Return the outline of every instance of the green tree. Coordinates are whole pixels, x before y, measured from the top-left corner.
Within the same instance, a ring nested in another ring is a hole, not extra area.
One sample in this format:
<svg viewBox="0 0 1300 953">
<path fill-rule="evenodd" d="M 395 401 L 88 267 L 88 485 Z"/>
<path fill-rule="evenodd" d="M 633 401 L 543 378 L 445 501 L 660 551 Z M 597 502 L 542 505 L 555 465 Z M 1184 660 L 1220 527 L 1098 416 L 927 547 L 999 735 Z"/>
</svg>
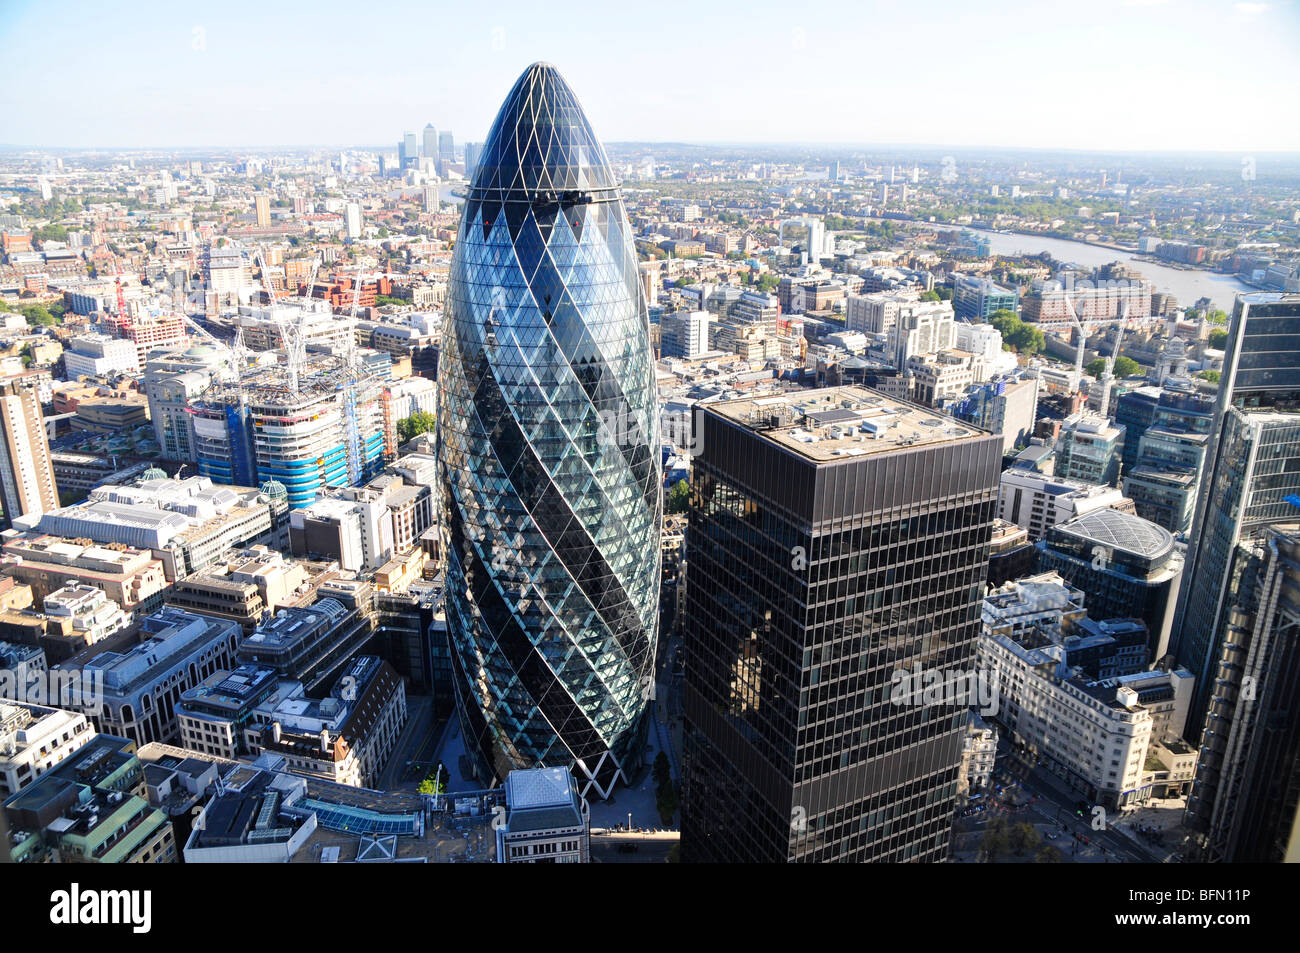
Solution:
<svg viewBox="0 0 1300 953">
<path fill-rule="evenodd" d="M 64 226 L 54 223 L 40 227 L 34 230 L 33 234 L 33 238 L 40 242 L 53 241 L 66 242 L 68 237 L 67 229 Z"/>
<path fill-rule="evenodd" d="M 1033 848 L 1040 843 L 1040 837 L 1033 825 L 1027 822 L 1022 822 L 1011 827 L 1008 833 L 1009 845 L 1016 856 L 1023 856 L 1025 852 Z"/>
<path fill-rule="evenodd" d="M 920 301 L 927 302 L 936 302 L 942 300 L 938 291 L 930 290 L 920 295 Z"/>
<path fill-rule="evenodd" d="M 50 326 L 56 324 L 56 319 L 44 306 L 37 304 L 22 306 L 20 310 L 26 319 L 29 325 L 36 326 Z"/>
<path fill-rule="evenodd" d="M 1000 817 L 994 819 L 988 826 L 981 841 L 981 849 L 985 854 L 989 862 L 993 862 L 1002 854 L 1011 848 L 1011 844 L 1007 829 L 1006 821 Z"/>
<path fill-rule="evenodd" d="M 677 514 L 686 512 L 689 508 L 690 494 L 689 482 L 683 479 L 672 486 L 666 495 L 665 504 L 665 511 L 670 514 Z"/>
<path fill-rule="evenodd" d="M 1227 343 L 1228 335 L 1227 331 L 1222 329 L 1216 328 L 1209 333 L 1207 343 L 1210 348 L 1221 350 L 1225 348 Z"/>
<path fill-rule="evenodd" d="M 653 764 L 653 773 L 657 784 L 661 785 L 671 781 L 671 771 L 669 761 L 665 752 L 661 750 L 658 753 Z"/>
<path fill-rule="evenodd" d="M 1198 372 L 1196 376 L 1212 383 L 1219 383 L 1221 376 L 1221 372 L 1211 369 Z"/>
<path fill-rule="evenodd" d="M 1031 324 L 1024 323 L 1012 312 L 1005 310 L 997 310 L 990 315 L 989 322 L 1002 334 L 1004 350 L 1012 350 L 1027 357 L 1042 352 L 1045 348 L 1045 339 L 1042 331 Z"/>
<path fill-rule="evenodd" d="M 419 411 L 408 417 L 398 421 L 397 428 L 400 441 L 404 443 L 421 434 L 433 431 L 436 425 L 436 418 L 431 412 Z"/>
<path fill-rule="evenodd" d="M 1140 373 L 1141 367 L 1137 362 L 1122 355 L 1116 358 L 1113 369 L 1113 373 L 1116 378 L 1127 378 Z M 1106 358 L 1098 358 L 1089 362 L 1085 367 L 1086 372 L 1093 377 L 1100 377 L 1105 368 Z"/>
<path fill-rule="evenodd" d="M 446 793 L 446 785 L 447 771 L 440 761 L 437 766 L 420 783 L 417 787 L 417 793 L 427 795 L 440 795 Z"/>
<path fill-rule="evenodd" d="M 1115 361 L 1114 370 L 1115 375 L 1120 378 L 1125 378 L 1135 376 L 1141 372 L 1141 366 L 1134 360 L 1121 354 Z"/>
<path fill-rule="evenodd" d="M 654 766 L 654 773 L 656 780 L 656 804 L 661 820 L 665 826 L 671 827 L 676 812 L 679 806 L 678 794 L 672 780 L 670 769 L 666 755 L 661 751 L 657 757 Z M 663 759 L 662 768 L 659 759 Z"/>
</svg>

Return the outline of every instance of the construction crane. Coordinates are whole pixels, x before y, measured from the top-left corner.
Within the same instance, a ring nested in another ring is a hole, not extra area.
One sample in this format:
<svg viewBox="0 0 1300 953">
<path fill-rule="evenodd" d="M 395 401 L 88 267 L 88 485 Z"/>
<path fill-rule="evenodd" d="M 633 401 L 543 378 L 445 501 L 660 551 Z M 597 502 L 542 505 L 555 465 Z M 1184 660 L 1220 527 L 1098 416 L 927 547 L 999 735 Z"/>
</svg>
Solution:
<svg viewBox="0 0 1300 953">
<path fill-rule="evenodd" d="M 313 258 L 306 285 L 306 297 L 308 301 L 312 300 L 313 289 L 316 275 L 321 261 L 320 256 Z"/>
<path fill-rule="evenodd" d="M 268 298 L 268 314 L 270 321 L 276 325 L 281 344 L 285 352 L 291 391 L 296 394 L 298 390 L 300 369 L 305 358 L 305 340 L 300 327 L 291 320 L 286 320 L 277 313 L 275 295 L 269 279 L 269 270 L 261 246 L 257 245 L 254 249 L 264 288 Z M 242 336 L 240 336 L 240 346 L 242 346 Z"/>
<path fill-rule="evenodd" d="M 126 307 L 122 282 L 122 273 L 120 257 L 116 255 L 114 257 L 116 273 L 115 287 L 116 291 L 116 300 L 119 319 L 126 319 Z"/>
<path fill-rule="evenodd" d="M 354 485 L 360 483 L 364 475 L 363 449 L 360 438 L 356 388 L 359 371 L 355 328 L 362 284 L 367 278 L 393 277 L 389 272 L 364 272 L 358 263 L 355 275 L 350 313 L 350 331 L 345 348 L 344 357 L 348 381 L 340 393 L 344 420 L 345 449 L 350 481 Z M 382 400 L 385 425 L 385 457 L 389 457 L 391 410 L 385 390 Z"/>
<path fill-rule="evenodd" d="M 1076 329 L 1078 336 L 1073 382 L 1072 387 L 1076 389 L 1080 386 L 1084 375 L 1084 361 L 1089 327 L 1099 328 L 1103 326 L 1127 321 L 1127 302 L 1121 301 L 1120 318 L 1092 321 L 1085 321 L 1081 315 L 1076 298 L 1072 297 L 1071 292 L 1065 292 L 1065 300 L 1069 311 L 1069 315 Z"/>
<path fill-rule="evenodd" d="M 386 271 L 363 272 L 359 265 L 354 279 L 353 296 L 349 314 L 353 325 L 353 333 L 349 340 L 347 358 L 350 367 L 355 365 L 355 327 L 362 285 L 365 280 L 373 279 L 403 277 Z"/>
<path fill-rule="evenodd" d="M 214 345 L 223 347 L 226 345 L 214 336 L 189 316 L 189 315 L 182 312 L 180 315 L 184 323 L 205 340 Z"/>
<path fill-rule="evenodd" d="M 1115 341 L 1110 355 L 1106 360 L 1100 380 L 1101 392 L 1099 399 L 1099 413 L 1103 416 L 1108 416 L 1111 385 L 1114 378 L 1113 370 L 1122 342 L 1123 335 L 1128 323 L 1128 305 L 1126 301 L 1121 301 L 1119 317 L 1113 322 L 1118 325 Z"/>
</svg>

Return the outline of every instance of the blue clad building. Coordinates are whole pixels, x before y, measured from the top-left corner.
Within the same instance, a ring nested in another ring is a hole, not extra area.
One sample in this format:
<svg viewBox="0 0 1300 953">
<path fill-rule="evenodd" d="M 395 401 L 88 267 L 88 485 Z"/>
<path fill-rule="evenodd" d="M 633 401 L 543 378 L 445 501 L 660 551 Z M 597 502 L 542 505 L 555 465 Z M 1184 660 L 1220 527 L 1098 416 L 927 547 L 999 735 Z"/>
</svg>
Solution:
<svg viewBox="0 0 1300 953">
<path fill-rule="evenodd" d="M 572 91 L 552 65 L 534 63 L 516 82 L 494 122 L 474 171 L 454 252 L 440 359 L 437 445 L 443 551 L 446 557 L 446 614 L 460 715 L 469 751 L 482 780 L 504 779 L 511 769 L 570 766 L 585 795 L 606 796 L 639 765 L 653 678 L 660 576 L 661 460 L 649 326 L 630 226 L 613 171 Z"/>
</svg>

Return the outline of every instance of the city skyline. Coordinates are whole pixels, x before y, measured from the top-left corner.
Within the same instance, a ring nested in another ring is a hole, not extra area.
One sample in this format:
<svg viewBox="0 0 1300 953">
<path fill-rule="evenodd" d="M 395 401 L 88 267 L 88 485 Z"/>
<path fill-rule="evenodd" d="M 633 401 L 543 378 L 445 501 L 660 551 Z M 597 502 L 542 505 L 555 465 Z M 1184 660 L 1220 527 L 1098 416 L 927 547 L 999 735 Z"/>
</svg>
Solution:
<svg viewBox="0 0 1300 953">
<path fill-rule="evenodd" d="M 390 142 L 397 131 L 428 122 L 481 142 L 495 109 L 485 90 L 505 87 L 527 62 L 551 61 L 591 94 L 585 107 L 607 142 L 639 141 L 752 143 L 815 140 L 829 143 L 1147 151 L 1300 151 L 1300 131 L 1276 121 L 1276 104 L 1300 98 L 1300 63 L 1290 53 L 1300 41 L 1300 6 L 1294 3 L 1187 3 L 1122 0 L 1093 8 L 1082 23 L 1069 11 L 1016 6 L 994 14 L 938 3 L 922 17 L 884 4 L 869 8 L 835 5 L 807 23 L 770 4 L 751 4 L 745 16 L 669 4 L 654 18 L 612 12 L 599 37 L 581 19 L 508 2 L 492 16 L 409 7 L 389 16 L 405 39 L 427 28 L 433 55 L 403 56 L 388 31 L 349 31 L 342 69 L 318 57 L 348 12 L 338 4 L 272 11 L 240 4 L 187 12 L 144 4 L 137 16 L 102 22 L 90 7 L 68 9 L 68 19 L 93 22 L 103 50 L 148 49 L 150 57 L 113 57 L 114 97 L 88 97 L 82 72 L 48 70 L 37 47 L 14 43 L 13 68 L 42 72 L 42 95 L 6 101 L 8 144 L 45 147 L 303 146 L 329 142 Z M 41 28 L 40 6 L 19 6 L 0 26 L 8 40 Z M 984 35 L 1005 59 L 969 56 L 952 38 Z M 1212 71 L 1208 66 L 1233 48 L 1250 49 L 1250 70 Z M 1176 55 L 1133 58 L 1134 42 L 1162 43 Z"/>
<path fill-rule="evenodd" d="M 615 7 L 292 4 L 45 6 L 12 0 L 0 22 L 11 76 L 3 137 L 52 145 L 0 148 L 0 855 L 35 872 L 106 863 L 289 863 L 287 903 L 308 867 L 342 863 L 1034 863 L 1031 875 L 1079 865 L 1300 861 L 1300 138 L 1284 106 L 1300 99 L 1300 0 L 1102 0 L 1090 5 L 863 4 Z M 1185 913 L 1244 889 L 1131 888 L 1134 869 L 1080 871 L 1103 890 L 1080 924 L 1142 925 L 1153 907 L 1172 925 L 1250 923 L 1250 913 Z M 193 908 L 193 884 L 158 874 L 160 909 Z"/>
</svg>

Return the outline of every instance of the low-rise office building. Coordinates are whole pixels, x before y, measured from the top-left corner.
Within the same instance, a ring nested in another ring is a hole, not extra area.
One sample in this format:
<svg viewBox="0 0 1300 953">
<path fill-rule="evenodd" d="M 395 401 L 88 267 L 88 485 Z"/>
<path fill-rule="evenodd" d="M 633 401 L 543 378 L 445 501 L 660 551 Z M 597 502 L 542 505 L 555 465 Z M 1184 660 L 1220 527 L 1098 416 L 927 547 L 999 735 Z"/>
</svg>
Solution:
<svg viewBox="0 0 1300 953">
<path fill-rule="evenodd" d="M 504 783 L 506 801 L 504 823 L 495 826 L 497 846 L 496 855 L 499 863 L 586 863 L 590 861 L 590 814 L 586 800 L 580 795 L 577 783 L 570 771 L 563 767 L 541 767 L 510 771 Z"/>
<path fill-rule="evenodd" d="M 1145 802 L 1156 790 L 1167 791 L 1167 776 L 1156 779 L 1161 770 L 1147 760 L 1154 744 L 1173 740 L 1190 703 L 1193 676 L 1186 670 L 1139 672 L 1106 679 L 1093 679 L 1072 663 L 1070 647 L 1036 625 L 1014 633 L 985 631 L 979 642 L 979 666 L 996 685 L 998 703 L 996 717 L 1000 724 L 1041 759 L 1046 767 L 1093 802 L 1109 809 Z"/>
<path fill-rule="evenodd" d="M 33 783 L 5 800 L 4 809 L 10 832 L 12 860 L 19 862 L 102 863 L 169 863 L 177 861 L 173 829 L 165 813 L 151 806 L 145 797 L 144 772 L 133 740 L 98 734 Z"/>
<path fill-rule="evenodd" d="M 254 632 L 239 644 L 238 661 L 272 668 L 283 678 L 303 682 L 312 693 L 332 682 L 339 672 L 369 641 L 373 633 L 373 589 L 368 583 L 335 581 L 320 587 L 318 599 L 309 606 L 293 606 L 285 608 L 258 626 Z"/>
<path fill-rule="evenodd" d="M 355 787 L 375 787 L 408 717 L 404 683 L 388 663 L 372 655 L 355 658 L 324 698 L 312 699 L 303 694 L 301 686 L 289 693 L 275 693 L 256 708 L 244 733 L 248 750 L 255 756 L 268 752 L 281 757 L 289 771 Z"/>
<path fill-rule="evenodd" d="M 5 675 L 0 680 L 0 698 L 18 702 L 29 701 L 29 688 L 43 678 L 48 669 L 47 658 L 42 648 L 35 642 L 26 641 L 18 642 L 0 641 L 0 671 Z"/>
<path fill-rule="evenodd" d="M 59 628 L 61 632 L 83 646 L 93 645 L 132 626 L 131 616 L 95 586 L 75 584 L 54 591 L 44 598 L 44 614 L 51 624 Z"/>
<path fill-rule="evenodd" d="M 6 798 L 24 788 L 61 763 L 66 757 L 86 743 L 95 732 L 83 714 L 43 706 L 0 702 L 0 798 Z"/>
<path fill-rule="evenodd" d="M 181 747 L 207 755 L 235 759 L 250 752 L 244 736 L 245 727 L 257 723 L 257 709 L 270 699 L 277 701 L 302 690 L 300 683 L 281 680 L 273 669 L 255 665 L 241 665 L 234 669 L 217 671 L 198 685 L 183 692 L 176 707 Z"/>
<path fill-rule="evenodd" d="M 1129 513 L 1134 513 L 1133 503 L 1117 488 L 1095 485 L 1042 473 L 1031 469 L 1014 466 L 1002 472 L 999 484 L 998 517 L 1028 530 L 1030 538 L 1035 542 L 1043 538 L 1051 527 L 1080 515 L 1104 508 L 1113 508 Z"/>
<path fill-rule="evenodd" d="M 1125 439 L 1125 428 L 1098 414 L 1080 412 L 1067 417 L 1062 425 L 1057 447 L 1056 473 L 1062 477 L 1097 485 L 1117 485 L 1119 476 Z"/>
<path fill-rule="evenodd" d="M 84 709 L 99 730 L 130 739 L 138 745 L 156 741 L 170 741 L 180 736 L 175 707 L 182 694 L 216 671 L 232 665 L 240 633 L 239 627 L 230 621 L 189 613 L 169 606 L 141 620 L 143 642 L 124 652 L 103 652 L 80 666 L 84 678 L 102 678 L 103 697 L 96 706 Z"/>
<path fill-rule="evenodd" d="M 1170 531 L 1138 516 L 1114 509 L 1099 509 L 1054 525 L 1037 545 L 1039 569 L 1055 571 L 1086 593 L 1090 613 L 1096 619 L 1139 618 L 1146 624 L 1151 640 L 1149 648 L 1152 662 L 1161 658 L 1167 650 L 1185 560 Z"/>
<path fill-rule="evenodd" d="M 7 541 L 3 546 L 4 562 L 15 579 L 30 586 L 35 599 L 40 600 L 69 584 L 87 585 L 101 590 L 107 597 L 137 618 L 160 607 L 168 583 L 162 562 L 150 550 L 124 545 L 103 546 L 46 534 L 26 534 Z"/>
<path fill-rule="evenodd" d="M 207 568 L 230 548 L 279 541 L 288 518 L 287 503 L 263 491 L 247 487 L 215 486 L 208 477 L 196 476 L 180 480 L 163 477 L 144 479 L 134 485 L 102 486 L 91 490 L 85 502 L 51 511 L 30 523 L 38 532 L 70 539 L 86 539 L 102 544 L 118 544 L 150 549 L 163 565 L 168 581 L 175 581 Z"/>
</svg>

